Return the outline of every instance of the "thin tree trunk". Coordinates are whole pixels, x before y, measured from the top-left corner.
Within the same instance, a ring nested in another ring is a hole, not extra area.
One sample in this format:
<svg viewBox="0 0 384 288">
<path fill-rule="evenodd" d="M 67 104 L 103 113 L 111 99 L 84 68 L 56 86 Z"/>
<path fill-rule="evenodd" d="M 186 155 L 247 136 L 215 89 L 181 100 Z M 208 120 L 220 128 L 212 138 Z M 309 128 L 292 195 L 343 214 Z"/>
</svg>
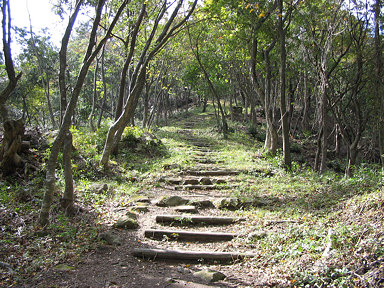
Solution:
<svg viewBox="0 0 384 288">
<path fill-rule="evenodd" d="M 16 76 L 13 63 L 10 42 L 11 44 L 11 18 L 9 1 L 3 0 L 2 3 L 2 16 L 3 50 L 6 70 L 9 81 L 5 88 L 0 92 L 0 117 L 3 122 L 4 128 L 4 136 L 0 153 L 0 160 L 4 175 L 9 175 L 14 173 L 17 167 L 22 165 L 21 158 L 18 154 L 21 146 L 22 138 L 24 131 L 24 119 L 14 120 L 9 119 L 8 110 L 6 104 L 6 102 L 11 93 L 15 90 L 18 80 L 22 77 L 22 72 Z"/>
<path fill-rule="evenodd" d="M 84 61 L 77 78 L 76 84 L 72 92 L 71 99 L 66 110 L 62 121 L 62 125 L 56 138 L 53 143 L 48 161 L 47 160 L 46 183 L 46 192 L 45 192 L 39 217 L 39 223 L 44 226 L 49 223 L 49 215 L 55 188 L 55 173 L 58 154 L 71 125 L 71 120 L 75 110 L 78 99 L 90 66 L 93 61 L 109 38 L 124 8 L 128 4 L 129 0 L 124 1 L 119 8 L 110 26 L 103 39 L 96 46 L 96 33 L 101 19 L 101 15 L 105 0 L 99 0 L 96 9 L 96 15 L 90 36 L 88 48 L 84 58 Z M 65 45 L 65 38 L 70 36 L 74 22 L 74 20 L 69 23 L 64 37 L 63 38 L 63 45 Z M 70 18 L 75 19 L 79 11 L 80 7 L 76 7 L 74 14 Z M 83 1 L 79 0 L 77 6 L 81 5 Z M 61 69 L 65 69 L 65 65 L 61 64 Z"/>
<path fill-rule="evenodd" d="M 146 82 L 144 95 L 143 104 L 144 108 L 143 115 L 143 127 L 146 128 L 150 126 L 148 126 L 149 122 L 149 89 L 147 81 Z"/>
<path fill-rule="evenodd" d="M 59 80 L 60 102 L 60 124 L 63 124 L 63 119 L 67 105 L 67 89 L 66 84 L 67 62 L 67 53 L 68 45 L 71 33 L 78 14 L 80 8 L 84 0 L 77 0 L 76 3 L 75 9 L 71 16 L 62 40 L 61 48 L 59 52 L 59 61 L 60 65 L 59 74 Z"/>
<path fill-rule="evenodd" d="M 74 196 L 73 177 L 71 160 L 72 146 L 72 135 L 69 130 L 65 136 L 63 148 L 63 161 L 65 181 L 65 189 L 61 201 L 61 205 L 67 215 L 72 215 L 74 211 Z"/>
<path fill-rule="evenodd" d="M 56 126 L 56 122 L 55 120 L 51 102 L 50 97 L 49 81 L 49 77 L 47 71 L 45 71 L 46 79 L 44 77 L 43 61 L 40 55 L 36 45 L 35 39 L 33 35 L 31 20 L 29 14 L 30 29 L 30 33 L 35 55 L 37 59 L 38 63 L 39 72 L 42 79 L 42 83 L 47 102 L 48 109 L 51 120 L 52 125 L 55 130 Z"/>
<path fill-rule="evenodd" d="M 134 110 L 135 98 L 138 98 L 143 88 L 145 82 L 146 72 L 145 66 L 143 67 L 141 73 L 137 79 L 137 83 L 134 88 L 127 102 L 124 107 L 123 114 L 120 115 L 119 119 L 112 124 L 109 129 L 104 147 L 103 154 L 100 163 L 105 169 L 108 167 L 108 161 L 111 153 L 113 149 L 114 144 L 119 141 L 125 126 L 129 121 L 130 117 Z"/>
<path fill-rule="evenodd" d="M 175 35 L 184 24 L 193 12 L 197 4 L 197 0 L 192 3 L 187 15 L 176 24 L 174 22 L 183 3 L 183 1 L 179 0 L 176 5 L 172 13 L 169 17 L 167 21 L 162 27 L 162 31 L 158 36 L 151 51 L 149 52 L 150 49 L 160 23 L 168 8 L 166 0 L 160 9 L 156 18 L 153 24 L 152 31 L 145 44 L 132 75 L 131 84 L 132 90 L 125 105 L 124 110 L 121 115 L 109 129 L 102 156 L 100 163 L 105 169 L 108 167 L 108 162 L 111 152 L 120 140 L 123 130 L 132 117 L 138 102 L 139 97 L 143 89 L 145 83 L 146 71 L 148 63 L 152 60 L 155 55 L 161 50 L 171 37 Z"/>
<path fill-rule="evenodd" d="M 94 70 L 93 84 L 93 88 L 92 105 L 91 112 L 89 118 L 89 124 L 91 128 L 92 131 L 96 131 L 96 128 L 94 124 L 94 117 L 96 105 L 97 97 L 97 76 L 99 64 L 100 59 L 98 58 L 96 58 L 95 71 Z"/>
<path fill-rule="evenodd" d="M 291 167 L 290 143 L 289 140 L 289 129 L 290 131 L 288 120 L 288 114 L 286 108 L 286 82 L 285 84 L 286 78 L 286 39 L 285 41 L 286 35 L 286 31 L 284 27 L 283 18 L 283 0 L 279 0 L 279 24 L 280 48 L 280 61 L 281 59 L 280 68 L 280 106 L 282 127 L 283 149 L 283 159 L 285 168 L 290 169 Z"/>
<path fill-rule="evenodd" d="M 104 45 L 103 48 L 101 58 L 101 68 L 103 87 L 103 97 L 100 108 L 97 124 L 97 128 L 100 128 L 104 110 L 105 102 L 106 104 L 107 94 L 107 85 L 105 75 L 105 49 L 106 45 Z"/>
<path fill-rule="evenodd" d="M 327 106 L 328 106 L 327 99 L 327 81 L 328 83 L 325 73 L 327 72 L 323 71 L 321 87 L 322 94 L 321 95 L 321 125 L 322 135 L 321 144 L 322 142 L 321 150 L 320 171 L 320 173 L 324 173 L 326 171 L 327 167 L 327 153 L 328 135 L 327 130 L 328 126 L 327 111 L 328 111 Z"/>
<path fill-rule="evenodd" d="M 301 124 L 302 128 L 304 131 L 308 131 L 309 130 L 309 126 L 310 118 L 309 120 L 310 104 L 310 95 L 308 85 L 308 78 L 306 74 L 304 74 L 303 77 L 303 81 L 304 85 L 303 90 L 304 93 L 303 98 L 304 96 L 303 103 L 303 114 Z"/>
<path fill-rule="evenodd" d="M 5 88 L 1 91 L 0 96 L 0 116 L 3 123 L 9 118 L 8 111 L 6 106 L 6 102 L 11 93 L 15 90 L 18 81 L 21 77 L 23 73 L 16 75 L 12 58 L 11 47 L 11 23 L 10 6 L 8 0 L 3 0 L 2 7 L 2 13 L 3 17 L 2 22 L 3 46 L 4 57 L 6 69 L 7 74 L 9 81 Z"/>
<path fill-rule="evenodd" d="M 314 166 L 314 170 L 319 171 L 320 165 L 321 148 L 322 146 L 322 135 L 323 131 L 321 128 L 318 134 L 317 143 L 317 149 L 315 159 Z"/>
<path fill-rule="evenodd" d="M 379 149 L 382 168 L 384 167 L 384 114 L 383 116 L 384 106 L 383 88 L 382 69 L 383 62 L 382 55 L 382 47 L 380 31 L 380 24 L 381 4 L 382 0 L 376 0 L 374 5 L 375 37 L 375 77 L 374 86 L 375 84 L 374 90 L 376 102 L 376 107 L 379 107 L 377 115 L 378 115 L 378 122 L 377 127 L 379 142 Z"/>
<path fill-rule="evenodd" d="M 269 54 L 275 46 L 275 40 L 264 52 L 265 72 L 265 76 L 264 87 L 265 85 L 264 94 L 264 106 L 266 125 L 267 123 L 266 130 L 266 137 L 265 141 L 264 148 L 268 153 L 272 155 L 276 155 L 277 149 L 278 140 L 278 136 L 276 127 L 273 122 L 273 107 L 271 91 L 271 66 L 270 61 Z"/>
<path fill-rule="evenodd" d="M 212 82 L 208 73 L 202 63 L 200 58 L 199 51 L 198 43 L 196 43 L 196 47 L 194 50 L 192 43 L 191 35 L 189 33 L 189 39 L 191 48 L 194 55 L 203 73 L 212 94 L 216 99 L 218 108 L 221 118 L 221 131 L 222 129 L 224 139 L 228 139 L 228 126 L 223 108 L 220 102 L 220 97 L 219 97 L 215 88 Z"/>
</svg>

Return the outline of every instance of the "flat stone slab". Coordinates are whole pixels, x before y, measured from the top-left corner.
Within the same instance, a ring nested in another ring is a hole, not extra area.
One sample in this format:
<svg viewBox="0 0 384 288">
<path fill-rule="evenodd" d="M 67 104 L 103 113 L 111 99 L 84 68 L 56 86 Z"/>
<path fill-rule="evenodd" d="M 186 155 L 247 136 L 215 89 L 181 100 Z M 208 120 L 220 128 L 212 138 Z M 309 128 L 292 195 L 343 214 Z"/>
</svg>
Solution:
<svg viewBox="0 0 384 288">
<path fill-rule="evenodd" d="M 225 274 L 222 273 L 218 271 L 207 269 L 209 270 L 202 270 L 194 273 L 192 274 L 196 277 L 198 277 L 208 282 L 216 282 L 222 280 L 223 280 L 226 278 Z"/>
<path fill-rule="evenodd" d="M 139 226 L 136 220 L 132 218 L 129 214 L 128 216 L 124 216 L 118 219 L 113 225 L 114 228 L 129 229 L 135 229 Z"/>
<path fill-rule="evenodd" d="M 99 239 L 106 241 L 109 245 L 121 245 L 122 243 L 121 238 L 112 231 L 106 231 L 99 234 Z"/>
<path fill-rule="evenodd" d="M 166 260 L 189 261 L 199 261 L 203 260 L 209 262 L 232 262 L 241 259 L 256 257 L 258 255 L 249 253 L 229 252 L 221 252 L 199 251 L 188 251 L 174 250 L 160 249 L 140 248 L 133 249 L 133 256 L 142 258 L 146 259 L 161 260 Z"/>
<path fill-rule="evenodd" d="M 194 200 L 190 202 L 190 204 L 198 208 L 206 209 L 207 208 L 215 208 L 215 206 L 212 201 L 208 200 Z"/>
<path fill-rule="evenodd" d="M 203 185 L 212 185 L 213 183 L 211 178 L 207 177 L 202 177 L 199 179 L 199 183 L 201 183 Z"/>
<path fill-rule="evenodd" d="M 165 196 L 159 200 L 156 204 L 157 206 L 164 207 L 172 207 L 184 205 L 188 203 L 190 201 L 187 199 L 185 199 L 179 196 Z"/>
</svg>

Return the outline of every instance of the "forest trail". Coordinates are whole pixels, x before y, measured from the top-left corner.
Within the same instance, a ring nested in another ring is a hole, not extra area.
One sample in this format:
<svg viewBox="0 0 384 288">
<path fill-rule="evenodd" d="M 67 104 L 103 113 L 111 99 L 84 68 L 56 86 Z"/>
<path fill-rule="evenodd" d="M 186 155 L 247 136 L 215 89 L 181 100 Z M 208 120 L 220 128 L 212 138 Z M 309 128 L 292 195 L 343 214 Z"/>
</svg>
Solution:
<svg viewBox="0 0 384 288">
<path fill-rule="evenodd" d="M 246 171 L 228 169 L 225 162 L 221 159 L 219 147 L 221 140 L 202 136 L 196 127 L 214 115 L 196 115 L 186 121 L 184 126 L 177 131 L 180 137 L 188 143 L 189 151 L 193 155 L 192 169 L 185 169 L 175 175 L 165 170 L 163 175 L 158 179 L 153 179 L 154 183 L 153 188 L 143 191 L 130 202 L 130 211 L 134 210 L 138 211 L 139 228 L 135 230 L 111 230 L 113 234 L 122 240 L 120 245 L 102 245 L 98 250 L 91 253 L 72 271 L 59 271 L 51 269 L 42 282 L 36 287 L 245 287 L 254 287 L 260 284 L 260 279 L 252 271 L 251 258 L 257 255 L 257 251 L 253 251 L 252 246 L 243 241 L 252 233 L 252 224 L 247 217 L 241 217 L 238 211 L 246 206 L 253 205 L 252 201 L 243 201 L 231 197 L 239 183 L 237 177 Z"/>
</svg>

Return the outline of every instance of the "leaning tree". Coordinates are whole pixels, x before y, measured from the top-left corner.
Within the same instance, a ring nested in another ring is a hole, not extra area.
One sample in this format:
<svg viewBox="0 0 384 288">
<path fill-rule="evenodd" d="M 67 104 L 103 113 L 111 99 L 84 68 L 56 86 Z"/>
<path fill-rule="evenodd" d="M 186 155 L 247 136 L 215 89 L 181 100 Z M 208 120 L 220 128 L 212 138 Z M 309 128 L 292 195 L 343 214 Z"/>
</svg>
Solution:
<svg viewBox="0 0 384 288">
<path fill-rule="evenodd" d="M 4 134 L 3 141 L 0 153 L 0 157 L 1 165 L 4 175 L 13 174 L 16 170 L 16 168 L 22 164 L 21 158 L 18 153 L 21 149 L 22 139 L 24 132 L 24 120 L 22 119 L 15 120 L 10 118 L 6 104 L 9 97 L 15 89 L 18 81 L 22 77 L 22 72 L 16 74 L 12 58 L 11 47 L 11 24 L 10 5 L 9 0 L 3 0 L 1 4 L 3 20 L 2 21 L 3 47 L 5 65 L 8 78 L 8 82 L 0 93 L 0 116 L 4 126 Z"/>
</svg>

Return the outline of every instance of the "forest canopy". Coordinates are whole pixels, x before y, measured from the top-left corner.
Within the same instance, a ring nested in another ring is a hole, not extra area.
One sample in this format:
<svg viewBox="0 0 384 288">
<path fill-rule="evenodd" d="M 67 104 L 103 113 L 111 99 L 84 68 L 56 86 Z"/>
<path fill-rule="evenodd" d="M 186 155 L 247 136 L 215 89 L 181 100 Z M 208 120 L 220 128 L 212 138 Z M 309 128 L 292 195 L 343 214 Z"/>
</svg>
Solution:
<svg viewBox="0 0 384 288">
<path fill-rule="evenodd" d="M 42 231 L 58 219 L 51 216 L 59 210 L 70 218 L 80 212 L 76 194 L 86 203 L 91 198 L 94 206 L 98 200 L 81 193 L 77 184 L 105 179 L 129 182 L 135 192 L 144 187 L 140 182 L 149 172 L 153 178 L 159 173 L 179 166 L 165 162 L 177 157 L 170 152 L 174 144 L 167 127 L 195 113 L 212 113 L 214 121 L 204 123 L 221 143 L 246 142 L 252 155 L 246 162 L 267 161 L 279 171 L 247 167 L 249 174 L 268 177 L 279 175 L 308 175 L 325 182 L 340 181 L 340 191 L 344 191 L 348 179 L 358 179 L 358 188 L 365 181 L 369 191 L 381 190 L 384 159 L 383 7 L 382 1 L 355 0 L 265 0 L 261 1 L 239 0 L 170 1 L 136 0 L 54 0 L 50 2 L 52 12 L 61 17 L 63 29 L 60 42 L 55 41 L 58 32 L 47 27 L 37 29 L 31 20 L 29 27 L 18 27 L 12 23 L 19 6 L 9 0 L 1 0 L 2 22 L 2 49 L 0 60 L 1 182 L 3 186 L 2 202 L 8 203 L 7 186 L 18 192 L 24 186 L 32 185 L 38 192 L 33 220 Z M 15 201 L 33 201 L 22 193 L 15 192 Z M 191 164 L 179 154 L 177 160 L 185 165 Z M 242 156 L 231 150 L 234 158 Z M 239 165 L 236 160 L 228 165 Z M 161 141 L 155 134 L 163 135 Z"/>
</svg>

